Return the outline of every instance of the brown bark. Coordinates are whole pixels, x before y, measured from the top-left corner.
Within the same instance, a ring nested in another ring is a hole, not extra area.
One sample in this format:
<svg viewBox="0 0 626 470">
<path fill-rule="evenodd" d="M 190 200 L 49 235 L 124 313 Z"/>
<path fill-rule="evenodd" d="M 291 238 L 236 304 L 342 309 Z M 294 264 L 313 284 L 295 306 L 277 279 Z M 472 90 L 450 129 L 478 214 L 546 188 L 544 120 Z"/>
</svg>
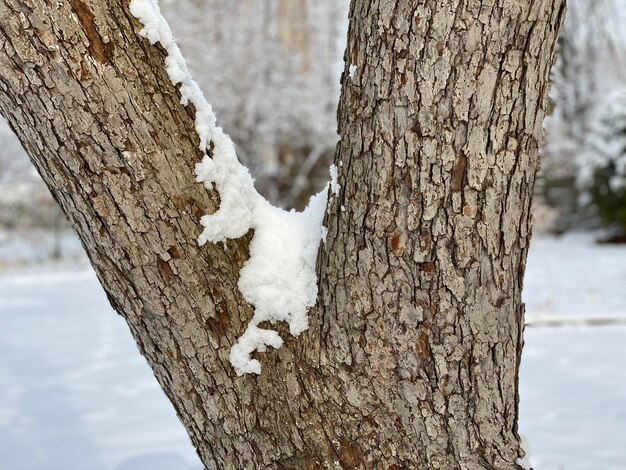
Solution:
<svg viewBox="0 0 626 470">
<path fill-rule="evenodd" d="M 350 32 L 339 117 L 341 141 L 337 154 L 343 188 L 330 207 L 328 240 L 319 257 L 321 293 L 309 333 L 261 356 L 263 375 L 237 378 L 228 362 L 229 350 L 253 313 L 237 291 L 238 270 L 245 259 L 248 237 L 222 246 L 196 246 L 199 216 L 216 208 L 220 198 L 194 182 L 193 166 L 200 158 L 193 126 L 193 109 L 184 109 L 163 68 L 164 52 L 136 35 L 141 27 L 130 15 L 126 1 L 73 0 L 69 2 L 0 0 L 0 110 L 14 128 L 33 161 L 80 236 L 113 306 L 124 318 L 208 468 L 349 468 L 510 469 L 520 453 L 517 432 L 517 373 L 522 343 L 523 309 L 520 292 L 529 234 L 529 212 L 549 72 L 555 40 L 563 16 L 564 0 L 466 2 L 426 0 L 352 2 Z"/>
</svg>

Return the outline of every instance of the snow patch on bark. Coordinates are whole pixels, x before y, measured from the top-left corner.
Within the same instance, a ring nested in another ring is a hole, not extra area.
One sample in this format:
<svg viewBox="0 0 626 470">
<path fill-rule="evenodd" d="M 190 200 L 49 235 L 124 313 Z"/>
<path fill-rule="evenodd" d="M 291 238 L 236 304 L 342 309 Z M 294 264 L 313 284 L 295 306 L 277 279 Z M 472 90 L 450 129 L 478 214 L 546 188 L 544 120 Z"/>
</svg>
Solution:
<svg viewBox="0 0 626 470">
<path fill-rule="evenodd" d="M 531 452 L 529 444 L 525 436 L 521 435 L 521 442 L 520 446 L 524 453 L 524 458 L 521 457 L 516 460 L 516 464 L 523 468 L 525 470 L 532 470 L 530 459 Z"/>
<path fill-rule="evenodd" d="M 340 184 L 338 182 L 338 170 L 337 168 L 333 163 L 330 167 L 330 189 L 333 195 L 335 196 L 339 195 L 339 192 L 341 188 Z"/>
<path fill-rule="evenodd" d="M 354 80 L 354 78 L 357 68 L 357 66 L 353 64 L 351 64 L 349 68 L 349 76 L 351 80 Z"/>
<path fill-rule="evenodd" d="M 206 154 L 195 169 L 196 179 L 209 189 L 215 186 L 221 201 L 219 209 L 215 213 L 201 217 L 203 230 L 198 240 L 199 244 L 224 242 L 245 235 L 251 228 L 255 231 L 250 246 L 250 258 L 241 270 L 238 286 L 244 298 L 255 307 L 255 313 L 246 330 L 231 350 L 230 360 L 238 375 L 261 372 L 260 362 L 252 359 L 251 354 L 255 351 L 264 352 L 267 346 L 278 348 L 284 343 L 276 331 L 259 328 L 261 322 L 287 321 L 292 335 L 297 336 L 308 328 L 307 310 L 315 304 L 318 291 L 315 267 L 318 248 L 325 231 L 322 223 L 327 200 L 328 187 L 312 198 L 304 212 L 287 211 L 274 207 L 257 192 L 248 169 L 238 161 L 233 142 L 216 123 L 215 114 L 191 75 L 166 21 L 161 14 L 156 0 L 130 0 L 130 11 L 144 26 L 140 33 L 152 44 L 159 43 L 167 50 L 166 69 L 172 83 L 179 86 L 182 105 L 193 104 L 196 110 L 195 128 L 200 140 L 200 150 Z M 333 191 L 338 191 L 335 168 L 333 174 Z"/>
</svg>

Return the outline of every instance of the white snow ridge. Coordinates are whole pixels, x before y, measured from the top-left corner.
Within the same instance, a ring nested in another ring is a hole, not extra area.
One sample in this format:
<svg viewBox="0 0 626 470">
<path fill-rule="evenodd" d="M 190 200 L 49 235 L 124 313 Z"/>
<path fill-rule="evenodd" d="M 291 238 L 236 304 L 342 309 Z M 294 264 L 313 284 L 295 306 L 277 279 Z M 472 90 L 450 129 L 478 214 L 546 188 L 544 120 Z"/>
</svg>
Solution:
<svg viewBox="0 0 626 470">
<path fill-rule="evenodd" d="M 261 374 L 260 362 L 251 358 L 251 352 L 265 350 L 268 345 L 278 349 L 283 342 L 277 332 L 257 327 L 262 322 L 286 321 L 289 325 L 291 334 L 297 336 L 308 328 L 307 310 L 315 304 L 318 290 L 315 266 L 317 251 L 324 232 L 322 224 L 327 201 L 328 186 L 320 193 L 312 197 L 307 208 L 303 212 L 287 211 L 274 207 L 255 190 L 252 178 L 247 169 L 238 161 L 233 142 L 216 123 L 216 117 L 190 73 L 166 21 L 161 14 L 156 0 L 130 0 L 130 12 L 145 26 L 139 33 L 153 44 L 158 42 L 167 50 L 166 66 L 169 77 L 173 84 L 180 85 L 181 104 L 192 103 L 196 110 L 195 127 L 200 139 L 200 148 L 205 154 L 201 163 L 196 166 L 197 181 L 211 189 L 214 184 L 220 196 L 220 208 L 213 214 L 203 216 L 200 221 L 204 229 L 198 240 L 199 244 L 222 242 L 244 236 L 251 228 L 255 231 L 250 246 L 250 258 L 241 270 L 238 287 L 245 299 L 255 307 L 255 313 L 246 330 L 230 351 L 230 360 L 238 375 L 249 373 Z M 213 145 L 210 158 L 206 153 L 209 143 Z M 335 170 L 333 189 L 338 189 Z"/>
</svg>

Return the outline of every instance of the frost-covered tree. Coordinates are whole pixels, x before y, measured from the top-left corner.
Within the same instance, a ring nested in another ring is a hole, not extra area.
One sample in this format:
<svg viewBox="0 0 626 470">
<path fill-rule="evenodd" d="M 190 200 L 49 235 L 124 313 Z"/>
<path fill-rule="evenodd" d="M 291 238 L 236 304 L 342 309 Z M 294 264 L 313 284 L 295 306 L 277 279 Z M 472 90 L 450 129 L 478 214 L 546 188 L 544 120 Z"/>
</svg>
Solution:
<svg viewBox="0 0 626 470">
<path fill-rule="evenodd" d="M 72 0 L 65 2 L 0 0 L 0 107 L 79 235 L 114 308 L 125 318 L 139 346 L 176 410 L 207 468 L 326 468 L 519 469 L 522 453 L 517 432 L 517 380 L 524 324 L 521 285 L 530 235 L 530 206 L 551 60 L 565 5 L 561 0 L 470 2 L 459 0 L 352 1 L 338 120 L 340 138 L 329 188 L 314 197 L 305 213 L 289 213 L 271 206 L 254 188 L 248 170 L 238 162 L 232 142 L 215 123 L 215 116 L 196 85 L 154 0 Z"/>
<path fill-rule="evenodd" d="M 545 139 L 542 151 L 541 180 L 541 195 L 544 201 L 562 211 L 559 228 L 566 229 L 581 222 L 578 201 L 578 192 L 575 182 L 580 169 L 578 164 L 582 155 L 587 153 L 587 144 L 599 103 L 604 103 L 604 98 L 626 78 L 622 51 L 625 45 L 619 13 L 626 4 L 623 0 L 570 0 L 562 31 L 558 40 L 555 66 L 552 70 L 552 85 L 550 95 L 552 103 L 552 111 L 545 123 Z"/>
<path fill-rule="evenodd" d="M 622 25 L 615 20 L 616 10 L 623 5 L 619 0 L 571 0 L 569 4 L 562 31 L 558 40 L 556 61 L 552 71 L 553 77 L 551 96 L 554 106 L 551 116 L 546 120 L 545 165 L 541 166 L 554 177 L 575 176 L 577 172 L 577 159 L 586 146 L 587 135 L 591 129 L 596 105 L 619 78 L 623 78 L 623 62 L 616 50 L 621 47 L 619 32 Z"/>
<path fill-rule="evenodd" d="M 616 225 L 626 235 L 626 91 L 621 91 L 610 95 L 599 108 L 597 118 L 587 136 L 586 152 L 579 156 L 578 163 L 580 169 L 577 182 L 581 188 L 583 203 L 589 204 L 608 226 Z"/>
</svg>

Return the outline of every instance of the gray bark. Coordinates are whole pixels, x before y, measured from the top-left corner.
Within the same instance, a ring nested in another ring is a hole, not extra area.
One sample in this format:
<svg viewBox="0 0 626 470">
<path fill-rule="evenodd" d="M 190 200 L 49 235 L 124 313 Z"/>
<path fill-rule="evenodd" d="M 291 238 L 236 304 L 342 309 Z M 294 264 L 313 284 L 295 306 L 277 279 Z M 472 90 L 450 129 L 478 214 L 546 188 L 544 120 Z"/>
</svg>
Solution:
<svg viewBox="0 0 626 470">
<path fill-rule="evenodd" d="M 288 338 L 281 350 L 262 353 L 263 375 L 237 378 L 228 362 L 228 351 L 253 314 L 237 290 L 238 271 L 247 256 L 248 236 L 222 246 L 196 246 L 200 216 L 217 208 L 219 197 L 194 182 L 193 166 L 200 158 L 193 126 L 193 109 L 184 109 L 163 68 L 164 52 L 136 35 L 142 27 L 130 16 L 126 1 L 73 0 L 66 2 L 4 0 L 0 2 L 0 110 L 15 130 L 46 183 L 76 229 L 114 308 L 125 318 L 140 349 L 175 408 L 207 468 L 333 468 L 514 469 L 519 455 L 517 377 L 522 344 L 523 310 L 520 294 L 530 231 L 530 205 L 550 67 L 557 34 L 564 14 L 564 0 L 466 2 L 461 0 L 353 1 L 339 118 L 340 142 L 337 153 L 342 192 L 330 202 L 328 240 L 319 254 L 320 299 L 311 316 L 311 329 L 298 339 Z"/>
</svg>

